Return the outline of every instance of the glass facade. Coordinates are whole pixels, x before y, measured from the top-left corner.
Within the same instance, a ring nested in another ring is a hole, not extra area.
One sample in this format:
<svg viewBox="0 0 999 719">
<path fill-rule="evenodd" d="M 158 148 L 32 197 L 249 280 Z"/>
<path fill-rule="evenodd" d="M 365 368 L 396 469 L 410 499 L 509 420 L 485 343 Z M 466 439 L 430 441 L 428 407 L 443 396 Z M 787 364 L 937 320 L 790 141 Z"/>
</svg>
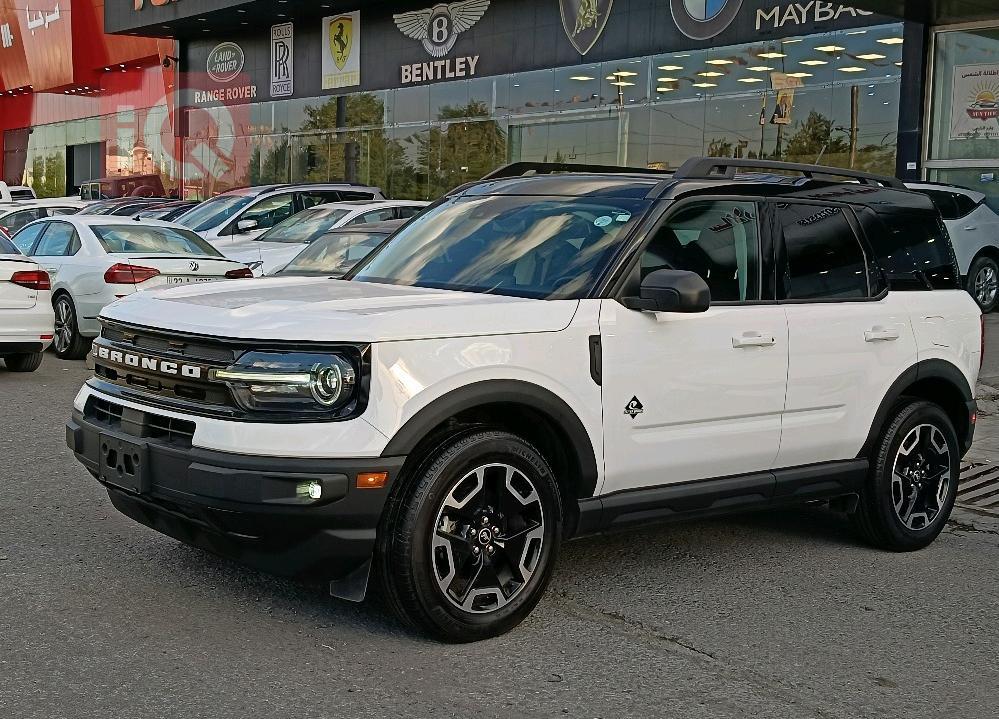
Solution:
<svg viewBox="0 0 999 719">
<path fill-rule="evenodd" d="M 778 159 L 861 169 L 892 175 L 895 169 L 902 57 L 902 24 L 890 25 L 688 52 L 673 53 L 344 96 L 265 102 L 252 105 L 186 109 L 183 195 L 197 199 L 241 185 L 288 181 L 351 180 L 376 185 L 395 198 L 430 199 L 512 161 L 558 161 L 673 169 L 693 155 Z M 779 87 L 796 85 L 792 99 Z"/>
<path fill-rule="evenodd" d="M 930 181 L 953 184 L 978 190 L 986 194 L 988 205 L 999 211 L 999 26 L 988 28 L 937 31 L 934 35 L 932 83 L 925 167 Z"/>
</svg>

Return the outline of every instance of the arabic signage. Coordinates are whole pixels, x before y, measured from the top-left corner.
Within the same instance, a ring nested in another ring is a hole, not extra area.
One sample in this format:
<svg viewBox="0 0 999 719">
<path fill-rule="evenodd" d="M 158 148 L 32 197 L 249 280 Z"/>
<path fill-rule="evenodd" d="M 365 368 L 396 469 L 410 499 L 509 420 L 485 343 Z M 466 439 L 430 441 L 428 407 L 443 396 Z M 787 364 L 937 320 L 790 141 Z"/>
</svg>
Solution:
<svg viewBox="0 0 999 719">
<path fill-rule="evenodd" d="M 321 39 L 322 57 L 322 89 L 327 90 L 360 85 L 361 80 L 360 69 L 361 46 L 360 29 L 360 11 L 356 11 L 342 15 L 323 18 Z"/>
<path fill-rule="evenodd" d="M 73 82 L 72 35 L 70 0 L 0 0 L 0 81 L 5 88 L 16 88 L 30 85 L 36 90 L 58 87 Z"/>
<path fill-rule="evenodd" d="M 981 65 L 965 65 L 955 67 L 952 91 L 950 135 L 950 140 L 976 139 L 993 140 L 999 139 L 999 64 L 983 64 Z"/>
</svg>

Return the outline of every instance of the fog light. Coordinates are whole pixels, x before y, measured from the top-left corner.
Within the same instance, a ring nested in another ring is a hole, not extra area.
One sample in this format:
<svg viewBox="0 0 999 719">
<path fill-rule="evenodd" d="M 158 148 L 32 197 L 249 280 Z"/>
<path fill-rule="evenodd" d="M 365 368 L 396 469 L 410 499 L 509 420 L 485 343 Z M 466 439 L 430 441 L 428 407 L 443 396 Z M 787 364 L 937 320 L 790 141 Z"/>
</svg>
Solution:
<svg viewBox="0 0 999 719">
<path fill-rule="evenodd" d="M 313 500 L 317 500 L 321 499 L 322 493 L 322 486 L 320 482 L 315 481 L 304 483 L 297 484 L 296 493 L 299 498 L 308 498 Z"/>
</svg>

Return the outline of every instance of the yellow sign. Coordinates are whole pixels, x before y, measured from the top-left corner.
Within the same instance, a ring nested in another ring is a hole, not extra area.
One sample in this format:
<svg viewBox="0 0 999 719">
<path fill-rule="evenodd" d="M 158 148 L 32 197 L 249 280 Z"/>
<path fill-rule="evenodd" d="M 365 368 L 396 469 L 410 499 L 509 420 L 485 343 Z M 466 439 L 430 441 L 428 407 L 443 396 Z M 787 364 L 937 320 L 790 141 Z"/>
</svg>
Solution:
<svg viewBox="0 0 999 719">
<path fill-rule="evenodd" d="M 343 70 L 350 56 L 353 34 L 353 22 L 351 16 L 342 16 L 333 19 L 329 26 L 329 37 L 330 51 L 338 69 Z"/>
<path fill-rule="evenodd" d="M 360 11 L 355 11 L 337 16 L 323 18 L 323 36 L 325 40 L 322 61 L 322 88 L 327 90 L 360 85 Z"/>
</svg>

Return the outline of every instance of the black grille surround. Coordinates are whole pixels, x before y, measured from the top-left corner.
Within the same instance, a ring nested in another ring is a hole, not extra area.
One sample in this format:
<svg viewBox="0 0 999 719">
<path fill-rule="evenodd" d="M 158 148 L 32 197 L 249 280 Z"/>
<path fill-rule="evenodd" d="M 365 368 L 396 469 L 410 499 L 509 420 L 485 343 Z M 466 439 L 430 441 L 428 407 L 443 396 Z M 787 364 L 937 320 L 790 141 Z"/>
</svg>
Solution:
<svg viewBox="0 0 999 719">
<path fill-rule="evenodd" d="M 94 342 L 91 355 L 95 365 L 94 377 L 87 382 L 90 386 L 106 395 L 186 414 L 250 422 L 286 423 L 340 421 L 356 418 L 366 410 L 370 383 L 370 345 L 362 343 L 319 343 L 303 341 L 250 340 L 223 338 L 162 330 L 101 319 L 102 332 Z M 333 412 L 301 414 L 282 412 L 249 412 L 238 406 L 226 383 L 209 379 L 210 371 L 231 366 L 244 354 L 251 351 L 334 353 L 348 357 L 358 369 L 357 396 L 345 406 Z M 175 372 L 169 373 L 157 370 L 164 361 Z M 124 355 L 130 355 L 131 364 L 125 364 Z"/>
<path fill-rule="evenodd" d="M 177 419 L 150 412 L 131 409 L 115 402 L 92 396 L 86 400 L 83 416 L 96 424 L 112 430 L 116 430 L 137 438 L 146 438 L 183 448 L 191 448 L 196 426 L 194 421 Z"/>
</svg>

